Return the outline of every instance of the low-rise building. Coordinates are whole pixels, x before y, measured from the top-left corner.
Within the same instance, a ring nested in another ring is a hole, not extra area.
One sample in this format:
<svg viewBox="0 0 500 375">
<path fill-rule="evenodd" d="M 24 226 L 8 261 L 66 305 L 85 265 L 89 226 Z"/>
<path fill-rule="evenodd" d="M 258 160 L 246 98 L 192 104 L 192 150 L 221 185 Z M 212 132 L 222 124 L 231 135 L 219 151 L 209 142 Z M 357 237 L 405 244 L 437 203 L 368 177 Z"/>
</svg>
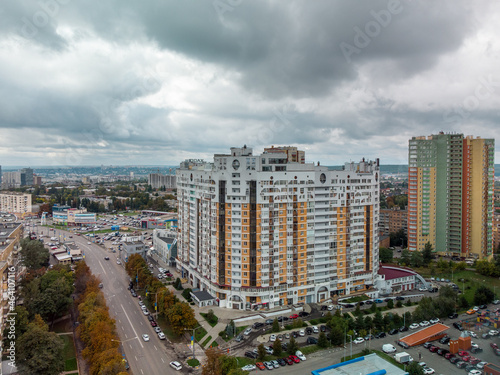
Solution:
<svg viewBox="0 0 500 375">
<path fill-rule="evenodd" d="M 79 247 L 75 242 L 71 241 L 72 242 L 67 242 L 63 243 L 63 245 L 64 249 L 68 252 L 66 253 L 71 256 L 72 261 L 76 261 L 81 260 L 83 259 L 83 255 L 82 251 Z"/>
<path fill-rule="evenodd" d="M 171 230 L 155 229 L 153 232 L 153 248 L 151 252 L 152 257 L 155 258 L 156 256 L 165 263 L 170 264 L 171 258 L 176 258 L 177 254 L 177 232 Z"/>
<path fill-rule="evenodd" d="M 379 290 L 380 294 L 385 295 L 415 289 L 418 283 L 419 284 L 427 285 L 426 281 L 418 273 L 406 268 L 390 266 L 380 266 L 378 272 L 378 276 L 375 281 L 375 287 Z"/>
<path fill-rule="evenodd" d="M 130 256 L 134 254 L 140 254 L 145 260 L 148 247 L 147 249 L 147 247 L 145 243 L 139 240 L 132 240 L 128 241 L 122 242 L 120 244 L 121 247 L 120 256 L 124 262 L 127 262 Z"/>
<path fill-rule="evenodd" d="M 67 206 L 61 206 L 55 203 L 52 208 L 53 222 L 58 225 L 71 226 L 86 226 L 93 225 L 97 222 L 96 214 L 87 212 L 87 208 L 82 208 L 78 209 Z"/>
<path fill-rule="evenodd" d="M 72 259 L 71 255 L 70 255 L 66 253 L 57 253 L 59 254 L 55 254 L 54 256 L 59 264 L 65 265 L 67 264 L 71 264 Z"/>
<path fill-rule="evenodd" d="M 192 291 L 190 294 L 194 300 L 198 307 L 211 306 L 216 304 L 216 298 L 206 291 Z"/>
</svg>

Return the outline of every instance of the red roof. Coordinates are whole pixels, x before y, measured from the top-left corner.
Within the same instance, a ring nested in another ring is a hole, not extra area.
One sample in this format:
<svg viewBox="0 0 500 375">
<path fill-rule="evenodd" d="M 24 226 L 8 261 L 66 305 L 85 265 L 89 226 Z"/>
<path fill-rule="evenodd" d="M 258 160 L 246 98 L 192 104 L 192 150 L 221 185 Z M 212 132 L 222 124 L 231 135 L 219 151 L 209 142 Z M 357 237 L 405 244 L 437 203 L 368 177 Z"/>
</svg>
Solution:
<svg viewBox="0 0 500 375">
<path fill-rule="evenodd" d="M 415 275 L 415 272 L 406 269 L 395 267 L 387 267 L 381 266 L 379 269 L 378 274 L 383 275 L 385 275 L 385 280 L 390 280 L 399 278 L 412 276 Z"/>
<path fill-rule="evenodd" d="M 450 328 L 440 323 L 435 324 L 411 334 L 404 337 L 399 340 L 406 343 L 410 346 L 414 346 L 423 344 L 427 341 L 432 341 L 437 339 L 443 336 L 445 331 Z"/>
</svg>

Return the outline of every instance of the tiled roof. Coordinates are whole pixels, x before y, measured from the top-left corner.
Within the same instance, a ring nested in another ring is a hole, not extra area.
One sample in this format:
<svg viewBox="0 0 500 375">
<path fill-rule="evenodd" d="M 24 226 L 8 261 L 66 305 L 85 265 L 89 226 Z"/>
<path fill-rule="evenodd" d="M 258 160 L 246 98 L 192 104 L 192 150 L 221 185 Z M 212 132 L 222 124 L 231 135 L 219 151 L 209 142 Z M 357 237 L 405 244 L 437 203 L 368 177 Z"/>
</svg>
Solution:
<svg viewBox="0 0 500 375">
<path fill-rule="evenodd" d="M 378 274 L 383 275 L 385 275 L 385 280 L 390 280 L 399 278 L 412 276 L 415 275 L 415 272 L 406 269 L 394 267 L 387 267 L 381 266 L 379 269 Z"/>
</svg>

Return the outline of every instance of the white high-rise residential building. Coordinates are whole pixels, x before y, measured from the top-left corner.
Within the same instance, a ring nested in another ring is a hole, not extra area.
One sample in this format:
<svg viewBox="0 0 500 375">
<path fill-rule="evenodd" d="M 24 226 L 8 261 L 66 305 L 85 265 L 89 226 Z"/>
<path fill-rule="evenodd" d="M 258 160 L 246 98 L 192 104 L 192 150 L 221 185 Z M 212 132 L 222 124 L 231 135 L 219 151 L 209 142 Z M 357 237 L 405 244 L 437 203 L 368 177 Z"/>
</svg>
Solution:
<svg viewBox="0 0 500 375">
<path fill-rule="evenodd" d="M 292 147 L 266 149 L 262 155 L 253 155 L 252 148 L 231 148 L 230 154 L 216 154 L 212 163 L 196 160 L 185 160 L 177 171 L 178 215 L 178 238 L 177 267 L 193 286 L 209 292 L 217 298 L 221 307 L 244 309 L 300 303 L 319 302 L 336 295 L 346 295 L 371 289 L 378 270 L 379 166 L 378 160 L 374 162 L 347 163 L 337 170 L 304 162 L 303 152 L 295 152 Z"/>
</svg>

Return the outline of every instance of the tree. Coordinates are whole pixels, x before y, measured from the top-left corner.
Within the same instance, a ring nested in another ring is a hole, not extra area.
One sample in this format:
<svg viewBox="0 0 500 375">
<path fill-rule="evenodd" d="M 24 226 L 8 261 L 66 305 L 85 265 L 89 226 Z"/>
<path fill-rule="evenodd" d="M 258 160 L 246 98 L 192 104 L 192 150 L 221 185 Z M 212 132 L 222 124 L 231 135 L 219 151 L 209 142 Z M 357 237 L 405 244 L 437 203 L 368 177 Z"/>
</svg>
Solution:
<svg viewBox="0 0 500 375">
<path fill-rule="evenodd" d="M 390 299 L 387 303 L 387 308 L 389 309 L 393 309 L 394 307 L 394 303 L 393 299 Z"/>
<path fill-rule="evenodd" d="M 396 303 L 396 308 L 401 308 L 403 305 L 402 301 L 400 300 L 399 299 Z"/>
<path fill-rule="evenodd" d="M 458 302 L 459 306 L 462 308 L 468 309 L 470 307 L 470 303 L 465 296 L 466 295 L 462 295 L 464 294 L 460 295 Z"/>
<path fill-rule="evenodd" d="M 220 363 L 219 359 L 222 355 L 219 350 L 214 348 L 210 348 L 205 351 L 205 361 L 202 367 L 202 375 L 220 375 L 221 373 Z"/>
<path fill-rule="evenodd" d="M 410 261 L 411 255 L 410 251 L 408 249 L 404 249 L 401 254 L 400 263 L 400 264 L 405 265 L 410 265 Z"/>
<path fill-rule="evenodd" d="M 219 357 L 219 361 L 221 372 L 222 375 L 226 375 L 230 373 L 231 370 L 236 368 L 238 367 L 238 363 L 235 357 L 226 355 L 221 355 L 223 356 Z"/>
<path fill-rule="evenodd" d="M 198 324 L 195 318 L 193 309 L 185 302 L 176 302 L 168 311 L 167 309 L 166 315 L 170 323 L 173 332 L 180 336 L 184 332 L 185 328 L 189 329 L 193 328 Z"/>
<path fill-rule="evenodd" d="M 433 249 L 431 244 L 432 243 L 428 242 L 424 245 L 424 248 L 422 254 L 423 258 L 423 262 L 425 265 L 429 265 L 429 264 L 432 260 L 433 257 L 432 252 Z"/>
<path fill-rule="evenodd" d="M 258 359 L 261 361 L 263 361 L 267 353 L 264 347 L 264 344 L 261 343 L 258 347 L 258 351 L 257 356 L 258 354 Z"/>
<path fill-rule="evenodd" d="M 298 346 L 298 345 L 294 337 L 292 336 L 291 336 L 289 344 L 287 348 L 287 352 L 290 354 L 295 354 L 295 352 L 299 349 Z"/>
<path fill-rule="evenodd" d="M 393 250 L 383 247 L 382 246 L 379 250 L 379 259 L 381 263 L 391 263 L 393 259 Z"/>
<path fill-rule="evenodd" d="M 379 331 L 383 331 L 384 327 L 384 324 L 383 317 L 380 311 L 378 309 L 375 314 L 373 318 L 373 323 L 375 328 Z"/>
<path fill-rule="evenodd" d="M 419 251 L 413 251 L 411 255 L 411 257 L 410 262 L 412 267 L 422 267 L 422 266 L 424 263 L 423 257 L 421 252 Z"/>
<path fill-rule="evenodd" d="M 493 291 L 489 288 L 483 285 L 481 285 L 481 286 L 477 288 L 476 292 L 474 295 L 474 303 L 477 305 L 487 304 L 492 302 L 494 299 L 494 295 Z"/>
<path fill-rule="evenodd" d="M 21 248 L 20 253 L 23 265 L 30 271 L 39 269 L 48 264 L 49 258 L 49 250 L 43 246 L 42 242 L 35 240 L 31 240 L 28 238 L 24 238 L 21 242 Z"/>
<path fill-rule="evenodd" d="M 413 361 L 406 367 L 406 371 L 410 374 L 408 375 L 424 375 L 423 367 L 419 365 L 417 361 Z"/>
<path fill-rule="evenodd" d="M 282 350 L 282 345 L 281 340 L 277 339 L 273 344 L 273 355 L 278 357 L 281 356 Z"/>
<path fill-rule="evenodd" d="M 43 321 L 39 315 L 37 315 L 34 322 L 30 323 L 27 330 L 19 339 L 16 348 L 16 363 L 19 369 L 23 374 L 30 375 L 59 375 L 64 369 L 64 360 L 63 355 L 64 343 L 62 339 L 55 333 L 48 331 L 48 327 Z"/>
<path fill-rule="evenodd" d="M 325 333 L 324 332 L 320 332 L 318 339 L 318 343 L 317 345 L 322 348 L 326 348 L 328 345 L 328 341 Z"/>
<path fill-rule="evenodd" d="M 280 327 L 279 322 L 277 318 L 275 318 L 273 322 L 272 328 L 272 332 L 280 332 Z"/>
<path fill-rule="evenodd" d="M 336 346 L 340 345 L 344 343 L 344 331 L 337 325 L 335 325 L 331 330 L 329 334 L 329 339 L 332 344 Z"/>
</svg>

